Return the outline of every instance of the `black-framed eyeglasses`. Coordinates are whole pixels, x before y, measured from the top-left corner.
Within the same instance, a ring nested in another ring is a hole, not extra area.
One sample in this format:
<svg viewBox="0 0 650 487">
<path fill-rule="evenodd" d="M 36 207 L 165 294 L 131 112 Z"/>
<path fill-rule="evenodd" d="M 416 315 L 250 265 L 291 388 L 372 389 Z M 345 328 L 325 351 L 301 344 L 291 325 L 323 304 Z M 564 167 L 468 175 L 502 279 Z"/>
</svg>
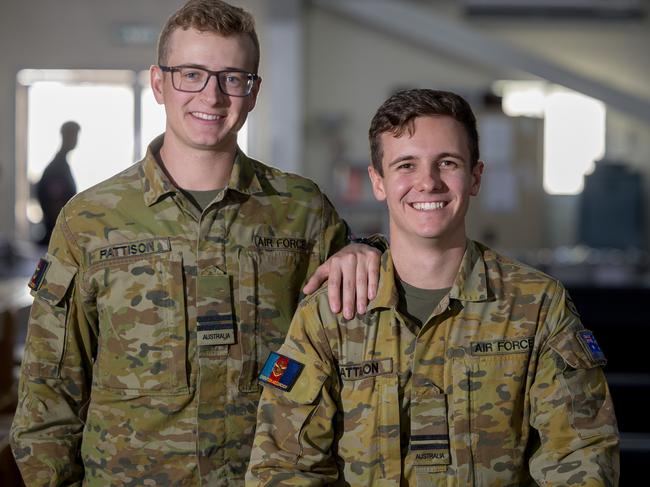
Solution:
<svg viewBox="0 0 650 487">
<path fill-rule="evenodd" d="M 172 76 L 172 84 L 175 89 L 182 92 L 196 93 L 202 91 L 207 85 L 212 76 L 216 77 L 218 86 L 222 93 L 231 96 L 240 97 L 244 97 L 250 94 L 255 83 L 260 77 L 256 74 L 238 70 L 232 70 L 214 71 L 203 68 L 190 66 L 170 66 L 158 65 L 163 72 L 170 72 Z"/>
</svg>

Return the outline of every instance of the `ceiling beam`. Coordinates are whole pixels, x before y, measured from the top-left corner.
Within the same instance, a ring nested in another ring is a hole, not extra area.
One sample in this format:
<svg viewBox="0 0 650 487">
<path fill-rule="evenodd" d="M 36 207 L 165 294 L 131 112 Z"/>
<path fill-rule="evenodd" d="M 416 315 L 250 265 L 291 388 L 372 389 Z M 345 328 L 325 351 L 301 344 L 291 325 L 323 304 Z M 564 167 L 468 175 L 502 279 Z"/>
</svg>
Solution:
<svg viewBox="0 0 650 487">
<path fill-rule="evenodd" d="M 322 9 L 338 14 L 347 18 L 378 29 L 420 46 L 437 52 L 444 51 L 463 60 L 488 67 L 522 71 L 600 100 L 610 107 L 650 124 L 650 100 L 621 90 L 561 66 L 546 59 L 485 35 L 445 16 L 435 16 L 432 10 L 412 2 L 401 0 L 311 0 L 311 3 Z"/>
</svg>

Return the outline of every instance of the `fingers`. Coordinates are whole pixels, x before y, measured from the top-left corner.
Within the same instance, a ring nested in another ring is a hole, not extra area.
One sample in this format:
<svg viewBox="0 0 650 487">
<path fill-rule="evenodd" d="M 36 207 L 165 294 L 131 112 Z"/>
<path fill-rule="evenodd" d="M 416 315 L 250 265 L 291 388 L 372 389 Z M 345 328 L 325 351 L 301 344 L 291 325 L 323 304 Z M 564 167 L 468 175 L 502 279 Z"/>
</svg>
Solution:
<svg viewBox="0 0 650 487">
<path fill-rule="evenodd" d="M 328 293 L 330 308 L 333 313 L 337 313 L 342 311 L 343 315 L 346 319 L 352 319 L 355 314 L 355 309 L 356 305 L 355 301 L 357 258 L 354 254 L 348 253 L 341 253 L 338 255 L 333 256 L 330 260 L 328 283 Z"/>
<path fill-rule="evenodd" d="M 303 293 L 307 295 L 315 292 L 328 277 L 329 271 L 329 260 L 319 266 L 310 278 L 303 288 Z"/>
<path fill-rule="evenodd" d="M 328 279 L 328 298 L 330 309 L 335 314 L 341 312 L 341 301 L 340 297 L 341 291 L 341 284 L 342 278 L 340 266 L 332 265 L 330 267 L 330 271 Z"/>
<path fill-rule="evenodd" d="M 367 273 L 367 295 L 369 301 L 375 298 L 377 295 L 379 280 L 381 257 L 381 253 L 378 251 L 374 251 L 371 255 L 368 262 Z"/>
<path fill-rule="evenodd" d="M 318 267 L 303 289 L 304 294 L 309 294 L 313 292 L 327 279 L 329 305 L 332 312 L 337 313 L 342 312 L 346 319 L 354 319 L 355 313 L 364 314 L 367 310 L 368 302 L 376 297 L 378 285 L 381 254 L 380 252 L 366 245 L 358 244 L 351 244 L 333 256 L 326 262 Z"/>
<path fill-rule="evenodd" d="M 368 300 L 368 267 L 362 259 L 358 259 L 356 269 L 356 309 L 359 314 L 364 314 L 366 311 Z"/>
<path fill-rule="evenodd" d="M 357 260 L 356 256 L 352 255 L 347 257 L 346 257 L 343 263 L 344 267 L 342 269 L 342 288 L 343 310 L 343 315 L 347 320 L 354 318 L 355 314 L 355 305 L 356 281 L 355 276 L 357 268 Z"/>
</svg>

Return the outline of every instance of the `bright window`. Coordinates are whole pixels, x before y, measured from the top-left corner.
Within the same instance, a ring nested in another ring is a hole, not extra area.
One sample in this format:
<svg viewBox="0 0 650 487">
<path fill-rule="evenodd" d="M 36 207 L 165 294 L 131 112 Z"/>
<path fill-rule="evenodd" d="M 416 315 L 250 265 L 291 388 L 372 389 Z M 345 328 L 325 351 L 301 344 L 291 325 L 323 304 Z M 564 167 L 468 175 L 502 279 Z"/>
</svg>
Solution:
<svg viewBox="0 0 650 487">
<path fill-rule="evenodd" d="M 45 70 L 22 70 L 18 76 L 19 83 L 27 87 L 27 136 L 26 169 L 28 180 L 33 183 L 37 182 L 43 170 L 59 149 L 61 143 L 60 128 L 63 123 L 70 120 L 77 122 L 81 127 L 76 148 L 68 154 L 68 160 L 79 191 L 86 189 L 132 164 L 134 151 L 134 119 L 133 73 L 129 71 Z"/>
<path fill-rule="evenodd" d="M 566 194 L 573 195 L 581 193 L 584 187 L 584 176 L 593 172 L 595 161 L 601 159 L 605 153 L 605 107 L 602 102 L 578 93 L 561 90 L 554 90 L 546 96 L 544 123 L 544 160 L 543 185 L 546 192 L 550 194 Z"/>
<path fill-rule="evenodd" d="M 593 171 L 594 163 L 605 155 L 605 122 L 606 112 L 605 105 L 600 101 L 562 87 L 542 82 L 520 81 L 500 81 L 494 85 L 495 91 L 502 96 L 502 107 L 505 114 L 511 116 L 540 117 L 544 119 L 543 187 L 547 193 L 571 195 L 581 193 L 584 186 L 584 176 Z"/>
</svg>

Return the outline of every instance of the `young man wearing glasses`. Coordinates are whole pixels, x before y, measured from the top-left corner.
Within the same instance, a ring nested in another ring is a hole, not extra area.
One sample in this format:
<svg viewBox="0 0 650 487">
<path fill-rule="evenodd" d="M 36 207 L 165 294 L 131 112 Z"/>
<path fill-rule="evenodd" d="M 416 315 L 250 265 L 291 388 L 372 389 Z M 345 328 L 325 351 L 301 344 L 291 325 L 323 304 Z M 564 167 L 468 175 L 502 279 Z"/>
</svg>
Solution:
<svg viewBox="0 0 650 487">
<path fill-rule="evenodd" d="M 151 67 L 151 81 L 156 100 L 166 107 L 166 133 L 152 142 L 143 161 L 76 197 L 62 210 L 46 256 L 42 259 L 30 283 L 34 297 L 20 385 L 20 401 L 12 429 L 12 448 L 27 485 L 128 485 L 241 486 L 251 447 L 260 388 L 257 382 L 261 361 L 281 344 L 307 278 L 316 273 L 304 291 L 314 290 L 329 271 L 332 286 L 343 281 L 345 312 L 354 314 L 355 284 L 359 311 L 363 312 L 368 292 L 372 298 L 378 273 L 378 252 L 358 244 L 333 261 L 322 262 L 346 244 L 347 227 L 313 182 L 275 170 L 247 157 L 237 147 L 236 136 L 254 105 L 260 89 L 258 41 L 250 14 L 218 0 L 191 0 L 170 18 L 160 36 L 158 65 Z"/>
</svg>

